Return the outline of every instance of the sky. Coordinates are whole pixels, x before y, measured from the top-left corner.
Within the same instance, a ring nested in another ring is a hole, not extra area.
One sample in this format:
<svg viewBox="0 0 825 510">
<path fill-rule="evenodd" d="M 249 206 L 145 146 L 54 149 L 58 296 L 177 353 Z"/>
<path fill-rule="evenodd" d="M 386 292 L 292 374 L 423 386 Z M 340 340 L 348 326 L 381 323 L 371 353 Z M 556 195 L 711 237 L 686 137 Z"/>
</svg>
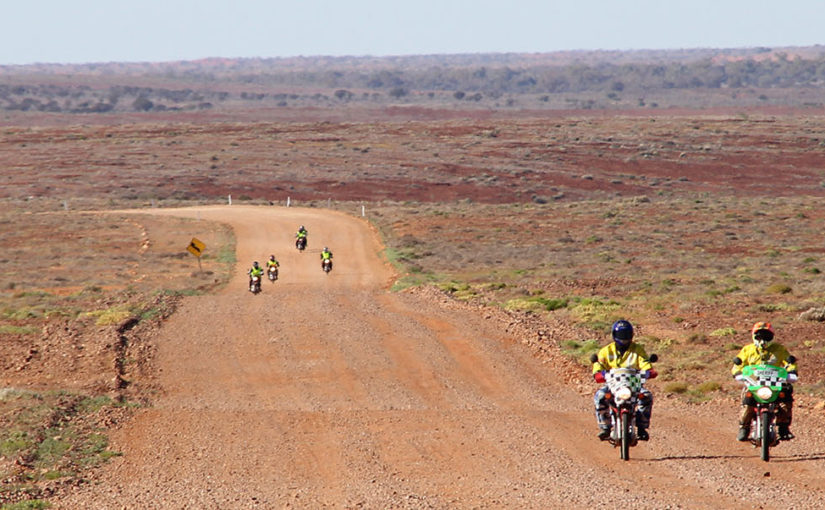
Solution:
<svg viewBox="0 0 825 510">
<path fill-rule="evenodd" d="M 548 52 L 570 50 L 608 50 L 771 47 L 825 44 L 825 2 L 821 0 L 339 0 L 59 0 L 3 0 L 0 10 L 0 65 L 42 63 L 161 62 L 215 57 L 370 56 L 471 53 Z"/>
</svg>

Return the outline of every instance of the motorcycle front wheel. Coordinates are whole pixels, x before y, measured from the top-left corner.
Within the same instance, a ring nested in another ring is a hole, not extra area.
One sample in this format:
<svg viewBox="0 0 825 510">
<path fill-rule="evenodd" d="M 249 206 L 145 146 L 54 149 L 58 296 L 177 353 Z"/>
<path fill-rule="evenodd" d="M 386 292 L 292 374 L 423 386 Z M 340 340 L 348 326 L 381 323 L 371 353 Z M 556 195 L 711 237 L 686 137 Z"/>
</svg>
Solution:
<svg viewBox="0 0 825 510">
<path fill-rule="evenodd" d="M 772 416 L 768 413 L 764 413 L 761 417 L 760 424 L 761 448 L 761 460 L 768 462 L 770 459 L 771 431 Z"/>
<path fill-rule="evenodd" d="M 621 443 L 620 447 L 622 460 L 629 460 L 630 434 L 630 414 L 626 412 L 621 415 Z"/>
</svg>

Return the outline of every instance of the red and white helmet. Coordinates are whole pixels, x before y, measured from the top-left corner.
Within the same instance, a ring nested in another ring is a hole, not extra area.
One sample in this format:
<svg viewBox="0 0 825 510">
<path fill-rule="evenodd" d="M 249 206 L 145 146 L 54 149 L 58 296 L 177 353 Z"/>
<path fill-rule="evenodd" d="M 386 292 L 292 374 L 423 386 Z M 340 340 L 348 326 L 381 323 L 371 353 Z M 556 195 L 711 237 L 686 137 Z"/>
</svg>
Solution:
<svg viewBox="0 0 825 510">
<path fill-rule="evenodd" d="M 757 322 L 753 325 L 752 332 L 752 338 L 755 345 L 760 348 L 765 348 L 774 337 L 774 332 L 770 323 L 768 322 Z"/>
</svg>

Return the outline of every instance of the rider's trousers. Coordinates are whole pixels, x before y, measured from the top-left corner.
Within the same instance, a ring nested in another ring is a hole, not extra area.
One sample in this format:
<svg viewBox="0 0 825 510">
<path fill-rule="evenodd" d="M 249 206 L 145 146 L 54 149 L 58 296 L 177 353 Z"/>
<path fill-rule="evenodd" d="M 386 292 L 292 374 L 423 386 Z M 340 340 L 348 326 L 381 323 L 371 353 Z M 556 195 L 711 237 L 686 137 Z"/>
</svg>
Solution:
<svg viewBox="0 0 825 510">
<path fill-rule="evenodd" d="M 640 392 L 636 415 L 636 427 L 649 428 L 652 411 L 653 400 L 652 393 L 644 387 Z M 608 386 L 603 386 L 594 394 L 594 403 L 596 416 L 599 427 L 603 428 L 607 428 L 611 426 L 609 404 L 605 396 L 609 391 Z"/>
<path fill-rule="evenodd" d="M 793 412 L 793 397 L 791 388 L 788 395 L 777 403 L 776 420 L 776 424 L 784 424 L 791 425 Z M 752 397 L 747 397 L 748 388 L 744 388 L 742 395 L 742 401 L 739 420 L 740 426 L 749 428 L 751 423 L 755 416 L 754 402 Z"/>
</svg>

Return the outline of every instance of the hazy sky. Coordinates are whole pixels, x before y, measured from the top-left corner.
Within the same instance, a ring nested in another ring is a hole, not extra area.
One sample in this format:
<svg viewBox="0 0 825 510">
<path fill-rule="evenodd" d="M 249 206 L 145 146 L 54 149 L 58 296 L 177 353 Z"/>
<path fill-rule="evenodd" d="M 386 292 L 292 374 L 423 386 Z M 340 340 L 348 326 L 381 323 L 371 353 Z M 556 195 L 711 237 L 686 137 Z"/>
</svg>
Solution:
<svg viewBox="0 0 825 510">
<path fill-rule="evenodd" d="M 804 46 L 825 43 L 825 0 L 364 0 L 334 1 L 314 0 L 3 0 L 0 10 L 0 64 L 191 60 L 209 57 L 262 57 L 332 55 L 395 55 L 496 52 L 541 52 L 582 49 L 622 49 L 729 48 L 764 46 Z"/>
</svg>

